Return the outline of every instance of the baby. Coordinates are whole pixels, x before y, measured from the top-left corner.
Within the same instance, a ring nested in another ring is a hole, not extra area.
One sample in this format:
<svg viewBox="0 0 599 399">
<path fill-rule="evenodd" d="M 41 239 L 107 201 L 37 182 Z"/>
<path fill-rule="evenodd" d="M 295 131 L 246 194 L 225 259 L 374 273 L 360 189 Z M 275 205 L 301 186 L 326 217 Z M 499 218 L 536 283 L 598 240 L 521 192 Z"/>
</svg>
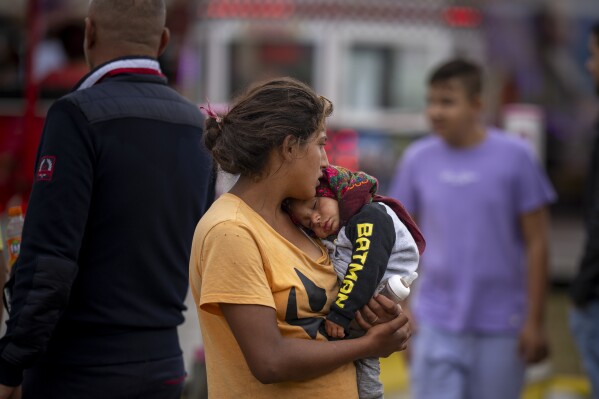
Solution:
<svg viewBox="0 0 599 399">
<path fill-rule="evenodd" d="M 342 338 L 350 333 L 350 326 L 356 311 L 362 308 L 372 297 L 380 281 L 393 275 L 408 277 L 415 271 L 426 243 L 418 228 L 401 203 L 391 198 L 376 195 L 378 181 L 364 172 L 352 172 L 345 168 L 337 166 L 330 166 L 324 171 L 315 198 L 305 201 L 290 199 L 285 203 L 294 222 L 313 232 L 328 249 L 333 265 L 341 283 L 339 291 L 325 322 L 325 330 L 331 338 Z M 360 398 L 382 397 L 382 385 L 379 381 L 380 366 L 377 359 L 361 359 L 357 365 Z"/>
</svg>

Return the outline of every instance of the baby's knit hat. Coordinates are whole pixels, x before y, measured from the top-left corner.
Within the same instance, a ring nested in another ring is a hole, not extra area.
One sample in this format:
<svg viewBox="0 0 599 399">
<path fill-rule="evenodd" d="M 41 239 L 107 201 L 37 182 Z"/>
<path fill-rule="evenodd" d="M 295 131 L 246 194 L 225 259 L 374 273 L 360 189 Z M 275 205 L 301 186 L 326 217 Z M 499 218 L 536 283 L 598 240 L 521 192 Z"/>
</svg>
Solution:
<svg viewBox="0 0 599 399">
<path fill-rule="evenodd" d="M 346 168 L 339 166 L 330 165 L 323 171 L 323 175 L 320 179 L 320 184 L 316 190 L 316 197 L 327 197 L 336 199 L 339 203 L 340 219 L 340 226 L 346 225 L 349 219 L 360 210 L 362 206 L 371 202 L 378 188 L 378 183 L 377 179 L 361 171 L 353 172 Z"/>
</svg>

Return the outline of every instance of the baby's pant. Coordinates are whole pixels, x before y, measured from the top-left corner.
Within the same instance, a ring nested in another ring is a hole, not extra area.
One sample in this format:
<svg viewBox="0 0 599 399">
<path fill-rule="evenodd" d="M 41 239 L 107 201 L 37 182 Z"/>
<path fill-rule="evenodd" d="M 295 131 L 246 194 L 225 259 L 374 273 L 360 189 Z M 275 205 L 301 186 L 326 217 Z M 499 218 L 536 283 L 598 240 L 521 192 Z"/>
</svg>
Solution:
<svg viewBox="0 0 599 399">
<path fill-rule="evenodd" d="M 355 362 L 357 377 L 358 391 L 360 399 L 383 399 L 383 384 L 381 383 L 379 378 L 380 374 L 380 363 L 379 358 L 367 358 L 363 359 L 360 359 Z"/>
</svg>

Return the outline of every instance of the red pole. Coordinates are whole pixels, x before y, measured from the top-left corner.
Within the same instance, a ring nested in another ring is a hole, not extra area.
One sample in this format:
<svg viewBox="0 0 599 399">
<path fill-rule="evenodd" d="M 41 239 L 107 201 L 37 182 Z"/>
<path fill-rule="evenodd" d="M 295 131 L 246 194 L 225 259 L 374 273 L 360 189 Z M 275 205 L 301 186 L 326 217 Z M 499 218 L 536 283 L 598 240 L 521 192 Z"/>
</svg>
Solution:
<svg viewBox="0 0 599 399">
<path fill-rule="evenodd" d="M 33 67 L 35 50 L 40 39 L 39 6 L 39 0 L 29 0 L 27 6 L 26 33 L 25 66 L 25 96 L 24 125 L 24 133 L 27 134 L 28 132 L 27 128 L 32 126 L 32 121 L 35 116 L 35 110 L 39 94 L 38 85 L 33 74 Z"/>
<path fill-rule="evenodd" d="M 40 0 L 29 0 L 27 4 L 26 27 L 24 77 L 25 84 L 24 91 L 24 97 L 25 101 L 22 120 L 17 161 L 17 168 L 15 172 L 15 194 L 20 197 L 23 210 L 26 210 L 28 199 L 33 182 L 33 170 L 35 161 L 33 148 L 37 148 L 41 132 L 38 119 L 36 116 L 36 111 L 39 95 L 39 86 L 34 75 L 35 51 L 40 40 L 41 32 Z"/>
</svg>

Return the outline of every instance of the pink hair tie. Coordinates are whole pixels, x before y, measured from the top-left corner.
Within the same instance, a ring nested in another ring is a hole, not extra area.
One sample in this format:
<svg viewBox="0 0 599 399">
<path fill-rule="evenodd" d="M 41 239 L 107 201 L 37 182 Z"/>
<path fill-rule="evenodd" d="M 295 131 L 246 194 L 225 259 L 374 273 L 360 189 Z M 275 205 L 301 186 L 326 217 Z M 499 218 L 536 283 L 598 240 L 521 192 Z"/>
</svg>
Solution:
<svg viewBox="0 0 599 399">
<path fill-rule="evenodd" d="M 219 125 L 221 124 L 222 120 L 222 119 L 211 107 L 209 103 L 208 103 L 207 107 L 201 106 L 200 105 L 200 109 L 204 110 L 209 117 L 214 118 Z"/>
</svg>

